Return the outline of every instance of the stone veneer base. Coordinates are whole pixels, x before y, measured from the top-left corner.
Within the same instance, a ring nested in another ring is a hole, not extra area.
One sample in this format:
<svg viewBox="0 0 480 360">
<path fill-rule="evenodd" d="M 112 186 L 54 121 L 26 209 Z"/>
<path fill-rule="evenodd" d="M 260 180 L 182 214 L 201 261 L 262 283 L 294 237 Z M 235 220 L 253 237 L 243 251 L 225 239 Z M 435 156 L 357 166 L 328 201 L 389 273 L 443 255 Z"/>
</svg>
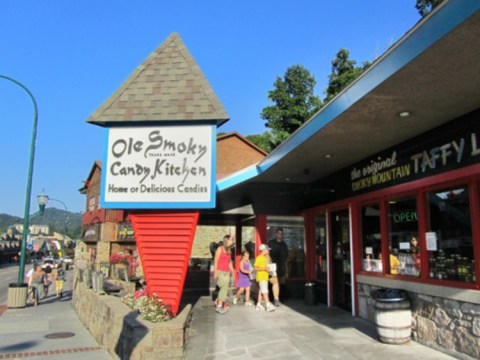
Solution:
<svg viewBox="0 0 480 360">
<path fill-rule="evenodd" d="M 151 323 L 140 318 L 138 314 L 121 302 L 120 298 L 109 295 L 100 295 L 88 288 L 82 283 L 77 283 L 74 290 L 72 303 L 79 318 L 101 346 L 108 351 L 113 358 L 122 359 L 182 359 L 184 354 L 184 348 L 186 341 L 188 325 L 191 319 L 191 305 L 187 305 L 176 317 L 170 321 L 162 323 Z"/>
<path fill-rule="evenodd" d="M 480 305 L 448 298 L 417 293 L 409 289 L 408 293 L 410 298 L 412 314 L 412 337 L 415 341 L 458 358 L 466 360 L 480 359 Z M 372 297 L 372 293 L 380 287 L 370 284 L 358 283 L 358 300 L 359 316 L 374 322 L 375 312 L 374 307 L 375 301 Z"/>
</svg>

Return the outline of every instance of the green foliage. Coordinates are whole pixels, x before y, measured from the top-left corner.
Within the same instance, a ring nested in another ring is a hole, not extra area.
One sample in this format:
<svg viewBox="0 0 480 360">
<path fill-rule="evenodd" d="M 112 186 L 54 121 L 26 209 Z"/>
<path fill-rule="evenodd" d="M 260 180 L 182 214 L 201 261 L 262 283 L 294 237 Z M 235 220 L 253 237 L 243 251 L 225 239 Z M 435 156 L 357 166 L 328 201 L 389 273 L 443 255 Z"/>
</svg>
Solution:
<svg viewBox="0 0 480 360">
<path fill-rule="evenodd" d="M 50 225 L 50 232 L 56 231 L 64 234 L 65 224 L 66 224 L 67 234 L 70 238 L 75 239 L 81 235 L 82 221 L 82 213 L 74 213 L 51 207 L 45 209 L 44 214 L 36 213 L 29 216 L 29 225 Z M 23 224 L 23 218 L 18 217 L 5 214 L 0 214 L 0 233 L 2 233 L 15 224 Z M 50 233 L 45 235 L 51 235 Z"/>
<path fill-rule="evenodd" d="M 364 72 L 371 64 L 369 62 L 365 62 L 362 67 L 355 66 L 357 61 L 349 59 L 349 51 L 345 49 L 340 49 L 332 63 L 331 73 L 329 76 L 329 84 L 325 92 L 326 96 L 325 101 L 329 101 L 333 98 Z"/>
<path fill-rule="evenodd" d="M 247 135 L 246 138 L 247 139 L 257 146 L 264 150 L 264 151 L 269 152 L 274 148 L 274 142 L 275 144 L 274 138 L 271 132 L 269 131 L 265 131 L 264 133 L 260 134 Z"/>
<path fill-rule="evenodd" d="M 268 93 L 268 99 L 275 103 L 274 105 L 265 107 L 260 115 L 266 122 L 266 126 L 272 129 L 272 133 L 274 140 L 274 146 L 278 145 L 310 118 L 321 106 L 321 101 L 318 97 L 314 95 L 314 88 L 316 84 L 315 78 L 311 75 L 309 71 L 300 65 L 295 65 L 288 68 L 283 78 L 277 77 L 274 86 L 275 88 Z"/>
<path fill-rule="evenodd" d="M 2 233 L 6 232 L 8 228 L 12 226 L 14 224 L 22 223 L 22 218 L 6 214 L 0 214 L 0 233 Z"/>
<path fill-rule="evenodd" d="M 435 8 L 443 2 L 443 0 L 416 0 L 416 4 L 415 6 L 421 16 L 424 17 L 427 15 Z"/>
</svg>

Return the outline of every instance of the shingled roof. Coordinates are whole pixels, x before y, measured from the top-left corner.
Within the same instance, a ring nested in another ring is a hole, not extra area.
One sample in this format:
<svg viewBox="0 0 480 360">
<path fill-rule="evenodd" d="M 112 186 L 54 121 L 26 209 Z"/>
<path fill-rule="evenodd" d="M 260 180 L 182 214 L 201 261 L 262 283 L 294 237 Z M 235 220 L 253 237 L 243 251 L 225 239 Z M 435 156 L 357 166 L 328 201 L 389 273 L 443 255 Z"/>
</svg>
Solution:
<svg viewBox="0 0 480 360">
<path fill-rule="evenodd" d="M 87 122 L 103 126 L 140 122 L 213 120 L 219 126 L 230 119 L 207 80 L 177 33 L 172 33 L 160 47 L 156 49 L 100 107 L 88 118 Z"/>
</svg>

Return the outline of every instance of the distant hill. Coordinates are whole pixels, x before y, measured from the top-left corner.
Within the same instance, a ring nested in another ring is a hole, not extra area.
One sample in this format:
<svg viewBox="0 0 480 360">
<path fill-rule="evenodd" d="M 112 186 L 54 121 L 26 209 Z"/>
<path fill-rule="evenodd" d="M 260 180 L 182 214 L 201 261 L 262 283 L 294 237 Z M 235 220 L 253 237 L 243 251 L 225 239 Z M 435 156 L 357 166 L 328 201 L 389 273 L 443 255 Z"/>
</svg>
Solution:
<svg viewBox="0 0 480 360">
<path fill-rule="evenodd" d="M 50 225 L 50 232 L 56 231 L 62 233 L 64 232 L 65 222 L 67 229 L 67 235 L 72 238 L 79 238 L 81 235 L 82 217 L 82 213 L 74 213 L 52 207 L 50 207 L 45 209 L 43 216 L 37 213 L 30 215 L 29 220 L 29 224 L 44 225 Z M 4 232 L 11 226 L 15 224 L 23 224 L 23 218 L 6 214 L 0 214 L 0 232 Z"/>
</svg>

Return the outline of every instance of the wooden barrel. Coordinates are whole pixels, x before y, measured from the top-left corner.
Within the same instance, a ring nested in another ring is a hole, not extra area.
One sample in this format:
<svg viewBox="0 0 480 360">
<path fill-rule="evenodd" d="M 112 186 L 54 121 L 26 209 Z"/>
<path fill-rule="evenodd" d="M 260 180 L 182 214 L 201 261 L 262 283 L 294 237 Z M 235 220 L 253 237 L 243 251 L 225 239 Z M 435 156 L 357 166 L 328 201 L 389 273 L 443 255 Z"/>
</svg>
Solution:
<svg viewBox="0 0 480 360">
<path fill-rule="evenodd" d="M 377 328 L 378 338 L 381 342 L 389 344 L 405 344 L 411 340 L 412 321 L 411 316 L 410 303 L 408 299 L 404 299 L 395 301 L 379 301 L 378 298 L 375 302 L 375 323 Z"/>
</svg>

